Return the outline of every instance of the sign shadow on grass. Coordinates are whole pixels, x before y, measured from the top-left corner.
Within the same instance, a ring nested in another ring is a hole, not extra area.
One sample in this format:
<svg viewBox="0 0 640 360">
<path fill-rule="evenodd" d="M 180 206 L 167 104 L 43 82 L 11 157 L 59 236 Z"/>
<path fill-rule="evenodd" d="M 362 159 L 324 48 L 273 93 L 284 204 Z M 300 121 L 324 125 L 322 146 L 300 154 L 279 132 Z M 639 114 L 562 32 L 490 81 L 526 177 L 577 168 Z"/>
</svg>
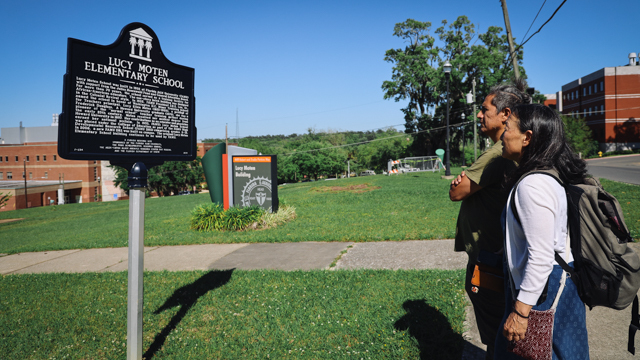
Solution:
<svg viewBox="0 0 640 360">
<path fill-rule="evenodd" d="M 153 342 L 143 356 L 144 359 L 149 360 L 153 358 L 157 351 L 161 349 L 170 333 L 176 328 L 191 308 L 195 305 L 199 298 L 203 296 L 210 291 L 220 287 L 229 282 L 234 269 L 220 271 L 220 270 L 209 271 L 192 283 L 179 288 L 166 300 L 164 304 L 157 309 L 154 314 L 159 314 L 164 311 L 179 306 L 180 308 L 164 329 L 157 334 Z"/>
<path fill-rule="evenodd" d="M 464 341 L 462 335 L 454 332 L 446 316 L 442 314 L 439 310 L 428 304 L 424 298 L 419 300 L 406 300 L 402 306 L 407 313 L 394 324 L 395 330 L 408 331 L 409 335 L 415 338 L 418 344 L 420 352 L 420 359 L 461 359 L 464 346 Z"/>
</svg>

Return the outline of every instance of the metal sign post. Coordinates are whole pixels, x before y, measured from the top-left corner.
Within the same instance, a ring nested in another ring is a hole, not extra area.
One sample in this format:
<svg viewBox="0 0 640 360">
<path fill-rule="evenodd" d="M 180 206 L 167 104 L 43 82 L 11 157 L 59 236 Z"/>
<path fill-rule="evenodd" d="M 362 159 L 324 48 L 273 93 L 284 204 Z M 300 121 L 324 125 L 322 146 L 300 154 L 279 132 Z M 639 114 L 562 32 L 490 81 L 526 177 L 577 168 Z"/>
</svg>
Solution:
<svg viewBox="0 0 640 360">
<path fill-rule="evenodd" d="M 70 160 L 105 160 L 129 170 L 130 205 L 129 216 L 127 360 L 142 360 L 144 241 L 144 208 L 148 168 L 159 165 L 166 161 L 191 161 L 197 157 L 195 117 L 194 69 L 174 63 L 168 60 L 161 49 L 158 37 L 150 27 L 141 23 L 132 23 L 125 26 L 114 43 L 110 45 L 99 45 L 76 39 L 69 39 L 67 49 L 67 71 L 64 77 L 63 94 L 63 107 L 58 130 L 58 153 L 62 158 Z M 64 198 L 63 190 L 60 199 Z"/>
<path fill-rule="evenodd" d="M 144 284 L 143 280 L 144 262 L 144 215 L 145 195 L 147 183 L 147 169 L 143 163 L 135 163 L 129 173 L 130 198 L 129 217 L 128 273 L 127 341 L 127 360 L 142 360 L 143 311 L 144 295 Z"/>
</svg>

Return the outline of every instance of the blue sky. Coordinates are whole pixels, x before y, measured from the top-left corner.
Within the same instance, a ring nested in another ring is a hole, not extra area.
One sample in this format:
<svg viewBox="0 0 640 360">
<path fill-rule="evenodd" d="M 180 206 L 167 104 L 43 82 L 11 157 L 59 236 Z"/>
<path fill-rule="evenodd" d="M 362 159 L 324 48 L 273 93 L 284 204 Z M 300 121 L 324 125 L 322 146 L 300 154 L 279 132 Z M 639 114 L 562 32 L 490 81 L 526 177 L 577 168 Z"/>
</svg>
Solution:
<svg viewBox="0 0 640 360">
<path fill-rule="evenodd" d="M 390 79 L 392 65 L 382 60 L 387 49 L 404 47 L 401 40 L 392 36 L 394 24 L 410 18 L 432 22 L 434 31 L 444 18 L 450 22 L 461 15 L 467 15 L 481 33 L 493 25 L 505 28 L 500 1 L 376 1 L 194 1 L 55 1 L 3 0 L 0 4 L 0 39 L 2 46 L 0 61 L 0 127 L 31 126 L 49 126 L 54 113 L 62 112 L 62 81 L 66 68 L 67 38 L 71 37 L 102 45 L 113 44 L 124 25 L 133 22 L 144 22 L 156 32 L 163 51 L 169 60 L 195 69 L 196 123 L 199 138 L 224 137 L 225 123 L 229 125 L 229 136 L 236 136 L 236 108 L 239 115 L 239 136 L 302 133 L 311 127 L 319 131 L 368 130 L 404 123 L 400 109 L 405 104 L 383 99 L 382 81 Z M 640 42 L 637 35 L 640 0 L 624 0 L 613 2 L 590 0 L 569 0 L 545 27 L 524 46 L 524 64 L 531 85 L 543 93 L 555 93 L 566 83 L 605 67 L 625 65 L 629 52 L 640 52 Z M 512 29 L 517 41 L 521 41 L 544 0 L 508 0 Z M 548 0 L 529 33 L 534 33 L 551 15 L 563 0 Z"/>
</svg>

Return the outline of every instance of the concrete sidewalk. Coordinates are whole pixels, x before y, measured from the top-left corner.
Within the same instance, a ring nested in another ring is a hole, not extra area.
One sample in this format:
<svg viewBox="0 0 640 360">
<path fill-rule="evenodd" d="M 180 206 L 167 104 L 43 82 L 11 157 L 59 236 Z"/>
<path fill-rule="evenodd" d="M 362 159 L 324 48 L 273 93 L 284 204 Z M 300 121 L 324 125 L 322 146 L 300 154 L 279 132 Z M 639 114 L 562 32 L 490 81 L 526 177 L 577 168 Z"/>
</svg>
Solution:
<svg viewBox="0 0 640 360">
<path fill-rule="evenodd" d="M 215 244 L 180 246 L 146 247 L 144 255 L 145 270 L 152 271 L 168 270 L 172 271 L 189 270 L 234 269 L 253 270 L 257 269 L 296 270 L 323 269 L 327 270 L 376 269 L 465 269 L 467 254 L 453 252 L 453 240 L 431 240 L 427 241 L 404 241 L 353 243 L 349 242 L 314 242 L 261 244 Z M 60 272 L 72 273 L 83 272 L 127 271 L 128 248 L 108 248 L 104 249 L 69 250 L 14 254 L 0 257 L 0 275 L 14 274 Z M 587 318 L 591 359 L 633 359 L 632 355 L 626 351 L 631 310 L 618 311 L 602 308 L 587 311 Z M 463 359 L 484 359 L 485 346 L 481 344 L 472 309 L 467 307 L 466 331 L 464 335 L 467 342 Z M 640 338 L 637 344 L 640 350 Z"/>
</svg>

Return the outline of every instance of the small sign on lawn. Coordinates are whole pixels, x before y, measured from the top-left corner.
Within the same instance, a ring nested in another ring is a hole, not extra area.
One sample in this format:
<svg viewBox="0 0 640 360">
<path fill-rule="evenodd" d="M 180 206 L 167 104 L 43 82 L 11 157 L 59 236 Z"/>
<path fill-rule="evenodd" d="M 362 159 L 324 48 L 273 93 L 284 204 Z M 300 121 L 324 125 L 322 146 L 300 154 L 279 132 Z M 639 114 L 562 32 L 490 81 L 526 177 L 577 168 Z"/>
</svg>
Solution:
<svg viewBox="0 0 640 360">
<path fill-rule="evenodd" d="M 278 208 L 277 177 L 277 155 L 260 155 L 258 156 L 232 156 L 233 199 L 235 203 L 238 207 L 258 206 L 270 212 L 276 212 Z"/>
</svg>

